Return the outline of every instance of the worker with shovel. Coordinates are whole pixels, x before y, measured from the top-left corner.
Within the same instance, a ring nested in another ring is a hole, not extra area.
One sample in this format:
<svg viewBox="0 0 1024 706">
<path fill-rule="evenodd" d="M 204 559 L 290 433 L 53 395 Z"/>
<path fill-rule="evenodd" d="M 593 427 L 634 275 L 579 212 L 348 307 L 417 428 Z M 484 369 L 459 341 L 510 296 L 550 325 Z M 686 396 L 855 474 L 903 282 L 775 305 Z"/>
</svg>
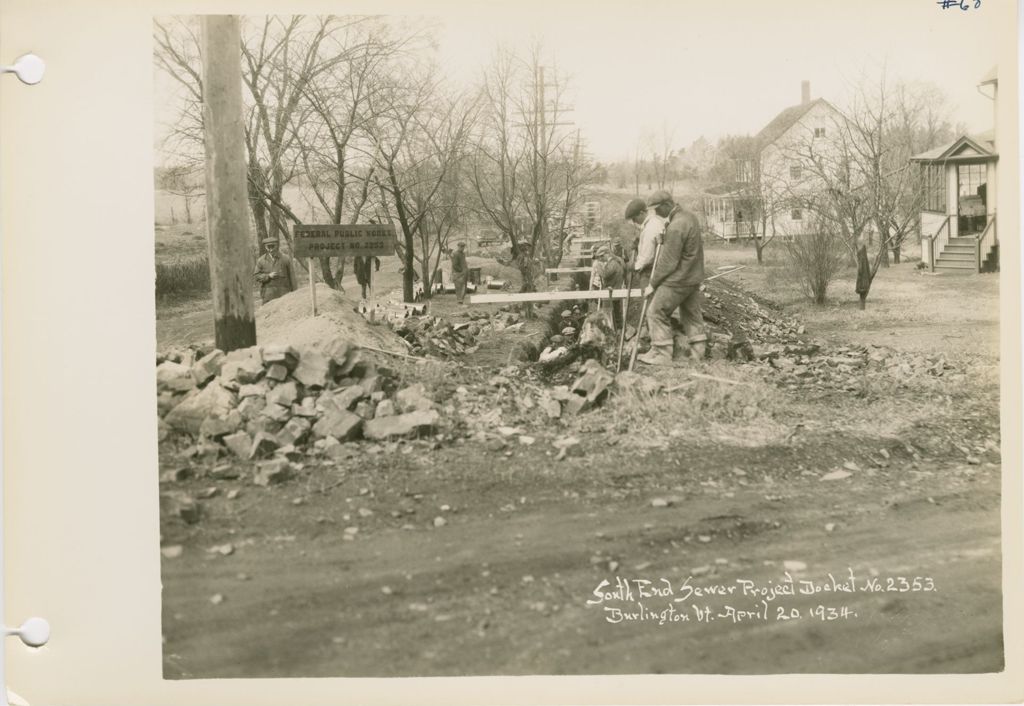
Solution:
<svg viewBox="0 0 1024 706">
<path fill-rule="evenodd" d="M 704 358 L 706 341 L 701 306 L 700 286 L 704 278 L 704 260 L 699 223 L 695 215 L 677 205 L 668 191 L 660 190 L 648 197 L 647 205 L 655 210 L 656 215 L 667 220 L 662 244 L 658 251 L 649 282 L 643 294 L 649 298 L 647 317 L 651 341 L 651 350 L 636 359 L 649 365 L 673 365 L 673 360 L 689 356 L 699 360 Z M 672 316 L 678 308 L 684 336 L 676 337 L 673 330 Z M 674 343 L 680 350 L 673 351 Z"/>
</svg>

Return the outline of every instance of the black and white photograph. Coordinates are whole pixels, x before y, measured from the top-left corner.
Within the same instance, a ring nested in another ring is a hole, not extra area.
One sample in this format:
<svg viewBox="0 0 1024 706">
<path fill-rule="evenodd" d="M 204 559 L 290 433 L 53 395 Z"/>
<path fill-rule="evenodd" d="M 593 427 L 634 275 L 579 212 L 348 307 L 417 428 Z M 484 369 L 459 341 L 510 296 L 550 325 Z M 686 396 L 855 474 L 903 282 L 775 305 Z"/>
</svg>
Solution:
<svg viewBox="0 0 1024 706">
<path fill-rule="evenodd" d="M 999 120 L 1001 105 L 1018 101 L 1016 81 L 1001 81 L 995 0 L 581 3 L 556 0 L 547 4 L 473 6 L 431 14 L 352 14 L 344 2 L 323 14 L 155 15 L 152 24 L 156 410 L 159 500 L 162 669 L 164 679 L 581 675 L 994 674 L 1004 669 L 1000 280 L 1019 266 L 1000 257 L 1001 210 L 1017 212 L 1017 193 L 1001 188 L 1017 171 L 1017 125 Z"/>
</svg>

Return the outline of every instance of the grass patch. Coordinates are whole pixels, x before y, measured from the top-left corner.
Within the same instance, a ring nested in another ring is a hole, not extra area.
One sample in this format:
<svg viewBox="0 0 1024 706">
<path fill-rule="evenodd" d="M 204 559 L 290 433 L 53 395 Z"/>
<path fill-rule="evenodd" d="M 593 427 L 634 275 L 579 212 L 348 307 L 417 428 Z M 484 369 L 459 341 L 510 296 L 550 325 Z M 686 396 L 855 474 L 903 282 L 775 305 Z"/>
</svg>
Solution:
<svg viewBox="0 0 1024 706">
<path fill-rule="evenodd" d="M 179 298 L 210 291 L 210 279 L 209 262 L 206 254 L 197 257 L 185 258 L 167 263 L 156 263 L 155 289 L 158 300 Z"/>
</svg>

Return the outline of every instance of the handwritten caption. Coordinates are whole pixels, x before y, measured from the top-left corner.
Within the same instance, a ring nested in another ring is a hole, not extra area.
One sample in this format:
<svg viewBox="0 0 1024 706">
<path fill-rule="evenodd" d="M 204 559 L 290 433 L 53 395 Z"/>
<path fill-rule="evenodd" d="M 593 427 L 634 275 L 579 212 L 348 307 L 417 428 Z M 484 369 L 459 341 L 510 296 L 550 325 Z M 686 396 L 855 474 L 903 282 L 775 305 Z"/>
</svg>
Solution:
<svg viewBox="0 0 1024 706">
<path fill-rule="evenodd" d="M 926 576 L 873 576 L 859 578 L 851 567 L 843 574 L 828 573 L 823 579 L 796 579 L 787 571 L 780 580 L 755 581 L 744 577 L 718 583 L 697 581 L 692 575 L 674 582 L 666 578 L 626 578 L 602 579 L 586 602 L 587 607 L 601 606 L 606 622 L 614 624 L 641 622 L 663 625 L 675 623 L 709 623 L 723 621 L 727 623 L 814 620 L 825 622 L 853 620 L 860 617 L 853 598 L 857 594 L 924 594 L 937 592 L 934 580 Z"/>
<path fill-rule="evenodd" d="M 981 5 L 981 0 L 937 0 L 936 3 L 941 9 L 946 10 L 953 8 L 958 8 L 963 11 L 967 11 L 971 9 L 980 9 Z"/>
</svg>

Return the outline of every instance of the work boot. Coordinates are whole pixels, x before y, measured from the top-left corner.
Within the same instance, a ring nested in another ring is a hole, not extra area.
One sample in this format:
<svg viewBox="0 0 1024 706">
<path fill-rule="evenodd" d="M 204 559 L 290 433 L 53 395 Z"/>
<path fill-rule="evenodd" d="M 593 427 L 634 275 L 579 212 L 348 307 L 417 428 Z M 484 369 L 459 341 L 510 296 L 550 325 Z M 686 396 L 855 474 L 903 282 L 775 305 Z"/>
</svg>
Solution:
<svg viewBox="0 0 1024 706">
<path fill-rule="evenodd" d="M 704 360 L 706 353 L 706 339 L 701 339 L 703 340 L 691 341 L 689 344 L 690 353 L 694 360 L 699 361 Z"/>
<path fill-rule="evenodd" d="M 639 361 L 652 366 L 658 365 L 669 366 L 673 364 L 672 349 L 672 345 L 652 345 L 648 352 L 637 357 Z"/>
<path fill-rule="evenodd" d="M 684 361 L 692 356 L 690 344 L 687 337 L 683 334 L 677 332 L 674 336 L 674 351 L 672 357 L 674 361 Z"/>
</svg>

